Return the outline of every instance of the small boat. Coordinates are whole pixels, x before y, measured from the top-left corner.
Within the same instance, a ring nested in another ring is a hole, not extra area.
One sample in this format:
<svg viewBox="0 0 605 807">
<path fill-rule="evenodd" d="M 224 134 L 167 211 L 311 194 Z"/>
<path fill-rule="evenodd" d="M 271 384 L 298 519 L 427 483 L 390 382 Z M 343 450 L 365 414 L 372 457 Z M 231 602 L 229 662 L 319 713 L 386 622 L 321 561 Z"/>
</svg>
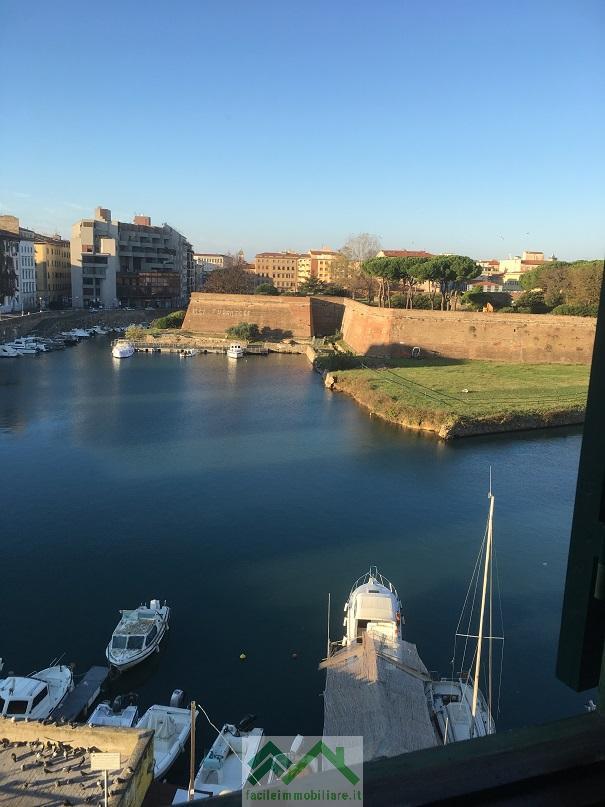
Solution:
<svg viewBox="0 0 605 807">
<path fill-rule="evenodd" d="M 77 337 L 78 338 L 88 338 L 92 335 L 89 329 L 77 328 L 73 328 L 72 331 L 73 335 Z"/>
<path fill-rule="evenodd" d="M 114 358 L 124 358 L 132 356 L 135 352 L 135 348 L 129 341 L 125 340 L 119 340 L 112 346 L 112 354 Z"/>
<path fill-rule="evenodd" d="M 72 668 L 65 665 L 55 665 L 33 673 L 29 676 L 11 676 L 0 680 L 0 716 L 22 720 L 45 720 L 60 705 L 66 696 L 74 688 Z"/>
<path fill-rule="evenodd" d="M 7 346 L 17 351 L 18 355 L 35 355 L 39 352 L 33 344 L 22 340 L 14 340 L 16 341 L 7 344 Z"/>
<path fill-rule="evenodd" d="M 120 621 L 114 631 L 110 642 L 106 649 L 106 657 L 110 665 L 119 670 L 126 670 L 138 664 L 159 650 L 159 645 L 165 633 L 168 629 L 170 610 L 167 605 L 161 606 L 159 600 L 152 599 L 148 607 L 144 604 L 133 610 L 122 610 Z"/>
<path fill-rule="evenodd" d="M 185 350 L 181 350 L 179 354 L 181 358 L 187 358 L 192 357 L 198 354 L 199 351 L 198 351 L 194 349 L 183 349 Z"/>
<path fill-rule="evenodd" d="M 165 775 L 176 759 L 183 750 L 191 732 L 191 713 L 190 709 L 173 706 L 173 702 L 180 702 L 182 698 L 181 690 L 176 690 L 171 698 L 171 706 L 155 705 L 151 706 L 140 719 L 136 725 L 137 729 L 149 729 L 154 731 L 153 745 L 154 761 L 154 778 L 158 779 Z"/>
<path fill-rule="evenodd" d="M 113 702 L 105 701 L 98 704 L 87 720 L 87 724 L 93 726 L 110 726 L 131 727 L 135 724 L 139 717 L 139 713 L 136 695 L 132 694 L 124 696 L 120 695 L 115 698 Z"/>
<path fill-rule="evenodd" d="M 240 343 L 232 342 L 226 352 L 229 358 L 238 359 L 244 357 L 244 352 L 243 348 Z"/>
<path fill-rule="evenodd" d="M 9 358 L 18 357 L 19 355 L 18 351 L 13 347 L 4 344 L 0 346 L 0 358 Z"/>
<path fill-rule="evenodd" d="M 370 567 L 369 571 L 354 583 L 344 608 L 345 614 L 343 624 L 345 631 L 342 641 L 342 646 L 349 646 L 363 641 L 363 636 L 366 632 L 379 640 L 396 646 L 401 639 L 402 609 L 397 591 L 391 582 L 378 572 L 377 567 Z"/>
<path fill-rule="evenodd" d="M 194 781 L 193 798 L 208 798 L 242 790 L 250 772 L 247 762 L 254 758 L 260 747 L 263 735 L 263 728 L 252 728 L 255 715 L 248 715 L 237 725 L 225 724 L 201 764 Z M 174 805 L 187 803 L 188 799 L 188 791 L 180 789 L 177 793 L 172 803 Z"/>
<path fill-rule="evenodd" d="M 433 711 L 441 739 L 443 744 L 485 736 L 497 732 L 492 713 L 493 693 L 492 680 L 493 652 L 492 641 L 503 640 L 503 636 L 493 636 L 492 580 L 493 546 L 493 517 L 495 498 L 492 493 L 490 472 L 489 510 L 485 534 L 469 585 L 464 607 L 456 629 L 452 665 L 452 677 L 433 681 L 428 690 L 429 706 Z M 489 641 L 487 665 L 488 700 L 479 689 L 483 643 Z M 469 597 L 469 593 L 481 589 L 481 595 L 477 626 L 472 625 L 476 618 L 473 607 L 475 596 Z M 454 665 L 459 661 L 459 668 L 464 669 L 468 651 L 470 655 L 470 661 L 474 668 L 472 675 L 470 671 L 454 676 Z M 462 659 L 456 659 L 456 640 L 464 639 Z M 464 628 L 462 624 L 467 617 L 468 621 Z M 468 640 L 476 638 L 476 645 Z"/>
</svg>

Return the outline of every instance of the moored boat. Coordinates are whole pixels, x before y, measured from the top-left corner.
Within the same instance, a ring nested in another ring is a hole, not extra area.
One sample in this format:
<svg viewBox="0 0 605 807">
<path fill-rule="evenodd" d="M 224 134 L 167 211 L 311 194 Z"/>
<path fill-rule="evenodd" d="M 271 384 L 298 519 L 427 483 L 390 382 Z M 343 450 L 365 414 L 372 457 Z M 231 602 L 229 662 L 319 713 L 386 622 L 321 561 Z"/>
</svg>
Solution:
<svg viewBox="0 0 605 807">
<path fill-rule="evenodd" d="M 124 340 L 119 340 L 112 346 L 112 354 L 114 358 L 126 358 L 131 356 L 135 353 L 135 349 L 131 342 Z"/>
<path fill-rule="evenodd" d="M 13 347 L 7 344 L 2 344 L 0 347 L 0 358 L 11 358 L 18 357 L 19 355 L 18 351 Z"/>
<path fill-rule="evenodd" d="M 110 665 L 121 671 L 128 669 L 140 663 L 150 656 L 155 652 L 159 652 L 159 645 L 168 627 L 170 609 L 165 603 L 162 607 L 159 600 L 153 598 L 148 607 L 144 604 L 133 610 L 122 610 L 120 620 L 113 633 L 112 638 L 106 649 L 106 657 Z"/>
<path fill-rule="evenodd" d="M 105 701 L 99 703 L 90 715 L 86 724 L 93 726 L 108 726 L 131 727 L 138 721 L 139 713 L 135 695 L 131 694 L 124 696 L 117 696 L 113 702 Z"/>
<path fill-rule="evenodd" d="M 229 358 L 238 359 L 244 357 L 244 352 L 243 348 L 241 344 L 237 342 L 232 342 L 226 352 Z"/>
<path fill-rule="evenodd" d="M 260 747 L 263 735 L 263 728 L 253 728 L 254 715 L 249 715 L 240 721 L 237 725 L 225 724 L 216 738 L 209 751 L 203 759 L 194 781 L 193 798 L 208 798 L 242 790 L 251 770 L 246 761 L 253 759 Z M 173 800 L 172 805 L 185 804 L 190 799 L 187 790 L 180 789 Z"/>
<path fill-rule="evenodd" d="M 363 642 L 364 632 L 381 641 L 396 645 L 401 639 L 401 603 L 396 589 L 390 581 L 377 571 L 377 567 L 370 567 L 370 570 L 353 584 L 347 601 L 344 607 L 345 613 L 343 624 L 345 630 L 342 642 L 343 647 Z"/>
<path fill-rule="evenodd" d="M 66 696 L 73 688 L 73 676 L 72 669 L 66 665 L 54 665 L 34 673 L 29 676 L 10 676 L 0 680 L 0 716 L 22 720 L 44 720 L 59 706 Z"/>
<path fill-rule="evenodd" d="M 452 677 L 432 681 L 428 691 L 429 706 L 433 711 L 438 730 L 443 744 L 485 736 L 497 732 L 492 712 L 493 704 L 492 670 L 493 664 L 493 641 L 503 641 L 503 636 L 494 636 L 494 626 L 492 600 L 493 562 L 493 518 L 495 499 L 492 493 L 490 471 L 489 510 L 485 534 L 469 586 L 465 603 L 455 634 L 454 649 L 452 657 Z M 484 641 L 488 642 L 487 674 L 488 698 L 484 696 L 479 687 L 482 663 Z M 476 648 L 469 661 L 474 665 L 474 670 L 454 675 L 454 666 L 459 660 L 459 668 L 464 671 L 468 646 Z M 481 591 L 477 628 L 474 624 L 476 615 L 473 611 L 474 595 L 470 598 L 470 591 Z M 463 638 L 462 660 L 457 659 L 456 641 Z M 462 627 L 464 618 L 468 619 L 466 626 Z M 502 660 L 500 654 L 500 670 Z"/>
<path fill-rule="evenodd" d="M 149 729 L 154 731 L 153 745 L 154 761 L 154 779 L 161 778 L 169 769 L 183 750 L 191 732 L 191 710 L 175 706 L 152 705 L 135 725 L 139 729 Z M 177 689 L 170 701 L 180 701 L 181 693 Z"/>
</svg>

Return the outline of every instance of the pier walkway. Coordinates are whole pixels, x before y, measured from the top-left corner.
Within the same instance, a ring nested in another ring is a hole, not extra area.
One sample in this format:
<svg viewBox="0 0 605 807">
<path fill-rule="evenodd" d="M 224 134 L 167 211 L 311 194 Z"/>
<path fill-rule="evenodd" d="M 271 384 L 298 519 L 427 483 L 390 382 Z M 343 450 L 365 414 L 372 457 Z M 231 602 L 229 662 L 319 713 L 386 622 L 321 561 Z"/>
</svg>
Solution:
<svg viewBox="0 0 605 807">
<path fill-rule="evenodd" d="M 440 745 L 429 713 L 425 688 L 431 677 L 419 656 L 415 645 L 402 640 L 400 653 L 397 658 L 389 654 L 389 649 L 365 633 L 361 643 L 338 651 L 320 664 L 320 669 L 326 669 L 326 683 L 324 695 L 324 736 L 363 736 L 364 748 L 364 762 Z"/>
</svg>

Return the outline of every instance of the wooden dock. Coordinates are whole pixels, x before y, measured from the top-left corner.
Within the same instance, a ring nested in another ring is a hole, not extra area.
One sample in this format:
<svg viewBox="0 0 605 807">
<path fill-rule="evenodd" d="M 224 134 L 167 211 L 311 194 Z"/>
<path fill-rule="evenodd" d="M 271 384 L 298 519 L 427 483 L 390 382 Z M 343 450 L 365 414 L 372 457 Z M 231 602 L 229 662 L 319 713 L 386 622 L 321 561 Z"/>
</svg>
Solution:
<svg viewBox="0 0 605 807">
<path fill-rule="evenodd" d="M 93 666 L 87 671 L 79 682 L 58 707 L 52 712 L 52 719 L 57 722 L 71 722 L 85 719 L 87 711 L 94 702 L 98 698 L 110 672 L 109 667 Z"/>
<path fill-rule="evenodd" d="M 198 354 L 226 354 L 229 345 L 219 344 L 199 346 L 175 343 L 170 342 L 164 343 L 158 341 L 151 343 L 145 341 L 131 340 L 136 352 L 153 353 L 174 353 L 181 354 L 191 350 L 195 351 Z M 268 355 L 270 349 L 265 345 L 249 345 L 244 347 L 244 353 L 248 355 Z"/>
<path fill-rule="evenodd" d="M 425 688 L 431 677 L 419 656 L 415 645 L 403 641 L 401 651 L 396 659 L 386 646 L 364 633 L 363 642 L 340 650 L 320 664 L 320 669 L 326 669 L 326 683 L 324 695 L 324 736 L 363 736 L 364 748 L 364 762 L 440 745 L 429 711 Z"/>
</svg>

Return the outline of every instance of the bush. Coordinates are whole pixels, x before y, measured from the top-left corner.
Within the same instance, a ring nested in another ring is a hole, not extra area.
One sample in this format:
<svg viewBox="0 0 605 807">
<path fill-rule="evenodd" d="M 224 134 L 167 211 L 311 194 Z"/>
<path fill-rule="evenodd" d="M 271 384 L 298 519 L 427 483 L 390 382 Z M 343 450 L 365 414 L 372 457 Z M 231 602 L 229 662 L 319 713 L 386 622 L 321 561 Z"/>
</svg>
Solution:
<svg viewBox="0 0 605 807">
<path fill-rule="evenodd" d="M 580 304 L 561 304 L 552 309 L 551 313 L 554 314 L 570 316 L 583 316 L 596 317 L 598 312 L 598 305 Z"/>
<path fill-rule="evenodd" d="M 260 295 L 266 295 L 275 296 L 279 295 L 279 290 L 271 283 L 263 283 L 255 288 L 254 293 Z"/>
<path fill-rule="evenodd" d="M 550 310 L 544 300 L 544 293 L 540 291 L 535 290 L 522 293 L 515 301 L 515 305 L 520 312 L 525 313 L 546 313 Z"/>
<path fill-rule="evenodd" d="M 125 333 L 125 337 L 130 340 L 137 341 L 145 338 L 147 334 L 147 330 L 137 325 L 131 325 L 126 329 Z"/>
<path fill-rule="evenodd" d="M 231 327 L 226 330 L 227 336 L 249 341 L 260 337 L 260 331 L 258 325 L 254 323 L 249 323 L 243 322 Z"/>
<path fill-rule="evenodd" d="M 156 319 L 151 322 L 151 328 L 164 329 L 180 328 L 186 315 L 186 311 L 175 311 L 163 317 Z"/>
</svg>

